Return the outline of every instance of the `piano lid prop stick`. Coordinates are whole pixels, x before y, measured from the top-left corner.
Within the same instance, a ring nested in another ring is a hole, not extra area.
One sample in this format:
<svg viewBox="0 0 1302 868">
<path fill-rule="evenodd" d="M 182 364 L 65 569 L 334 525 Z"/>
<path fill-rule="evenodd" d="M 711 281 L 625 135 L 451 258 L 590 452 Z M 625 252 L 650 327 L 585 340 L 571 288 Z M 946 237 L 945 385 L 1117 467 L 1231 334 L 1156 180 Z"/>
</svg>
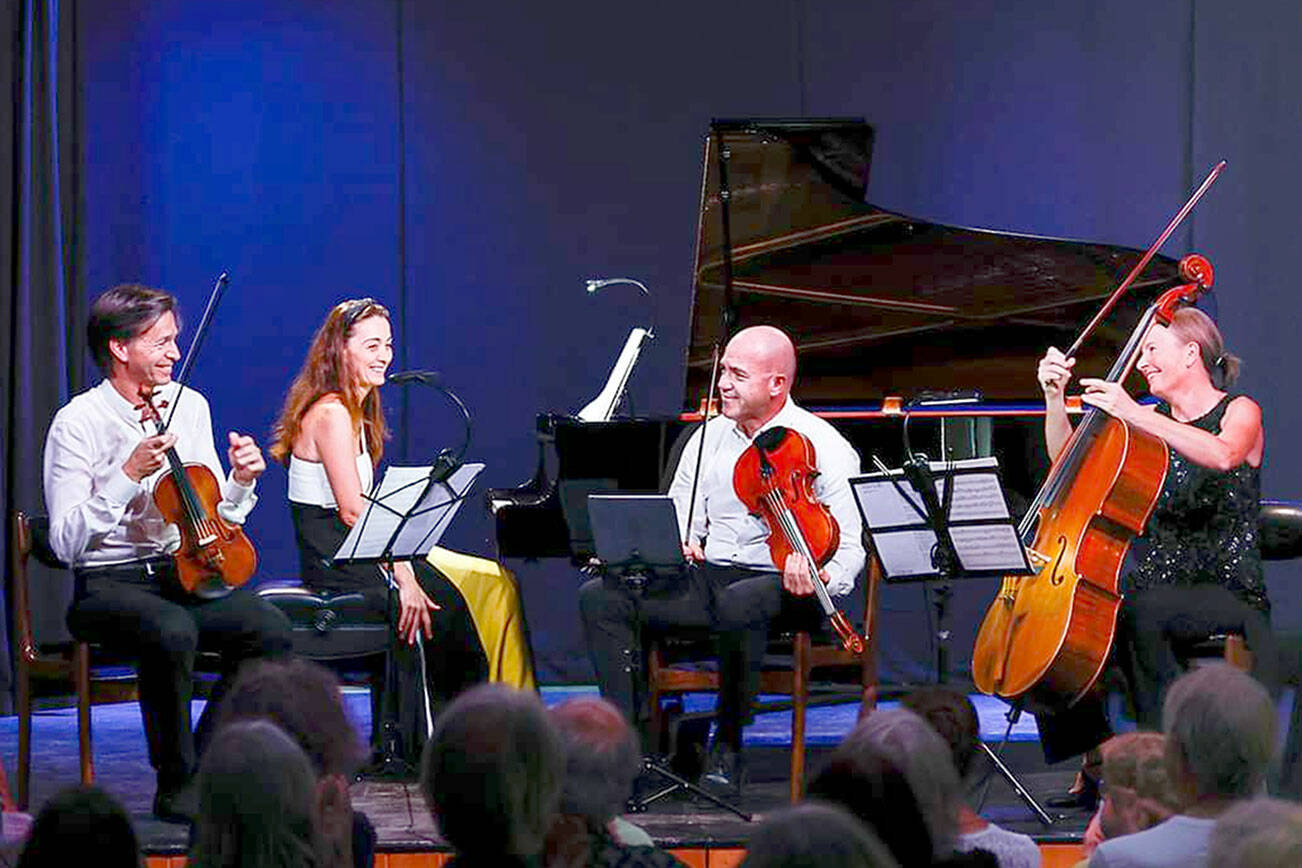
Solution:
<svg viewBox="0 0 1302 868">
<path fill-rule="evenodd" d="M 701 435 L 696 458 L 683 543 L 685 547 L 691 543 L 691 531 L 693 519 L 706 436 L 706 431 L 714 403 L 717 386 L 721 351 L 720 344 L 716 342 L 713 351 L 710 385 L 704 410 L 700 431 Z"/>
</svg>

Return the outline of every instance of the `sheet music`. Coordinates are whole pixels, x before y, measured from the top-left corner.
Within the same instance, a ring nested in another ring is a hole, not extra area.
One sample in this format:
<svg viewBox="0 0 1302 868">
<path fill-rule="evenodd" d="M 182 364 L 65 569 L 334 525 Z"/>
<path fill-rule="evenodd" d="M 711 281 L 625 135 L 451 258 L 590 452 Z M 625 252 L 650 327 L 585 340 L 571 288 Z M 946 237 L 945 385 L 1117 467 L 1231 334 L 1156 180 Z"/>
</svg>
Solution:
<svg viewBox="0 0 1302 868">
<path fill-rule="evenodd" d="M 378 559 L 389 549 L 394 558 L 399 559 L 424 554 L 441 537 L 462 503 L 462 497 L 485 466 L 479 463 L 463 465 L 455 470 L 445 482 L 427 485 L 431 467 L 389 466 L 382 480 L 372 489 L 364 514 L 353 526 L 334 557 L 335 561 Z M 405 519 L 406 523 L 399 533 L 399 526 Z"/>
<path fill-rule="evenodd" d="M 986 525 L 949 527 L 949 532 L 963 569 L 969 572 L 995 571 L 1012 572 L 1023 569 L 1025 564 L 1019 539 L 1015 528 L 1007 523 Z"/>
<path fill-rule="evenodd" d="M 1013 523 L 999 480 L 997 459 L 990 457 L 947 462 L 928 462 L 935 479 L 936 495 L 943 509 L 947 479 L 951 489 L 946 528 L 963 573 L 1027 573 L 1030 569 L 1021 540 Z M 851 487 L 887 579 L 935 576 L 939 572 L 932 559 L 938 538 L 926 515 L 921 495 L 901 469 L 851 478 Z"/>
</svg>

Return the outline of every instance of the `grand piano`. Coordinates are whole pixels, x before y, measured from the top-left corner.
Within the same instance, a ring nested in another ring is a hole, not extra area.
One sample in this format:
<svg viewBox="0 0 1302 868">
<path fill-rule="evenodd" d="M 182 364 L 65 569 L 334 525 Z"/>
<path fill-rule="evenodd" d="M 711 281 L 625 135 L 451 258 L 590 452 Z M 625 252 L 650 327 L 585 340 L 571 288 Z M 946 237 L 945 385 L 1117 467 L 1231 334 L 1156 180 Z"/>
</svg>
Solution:
<svg viewBox="0 0 1302 868">
<path fill-rule="evenodd" d="M 916 219 L 870 204 L 866 197 L 875 131 L 861 119 L 715 120 L 705 139 L 689 345 L 684 348 L 683 413 L 677 418 L 586 422 L 553 413 L 538 417 L 539 471 L 524 487 L 489 492 L 502 557 L 586 559 L 592 547 L 581 505 L 590 490 L 659 490 L 675 463 L 675 442 L 698 414 L 708 386 L 713 348 L 738 329 L 763 322 L 779 325 L 794 337 L 800 362 L 793 395 L 799 404 L 830 419 L 853 441 L 867 465 L 871 454 L 894 466 L 904 457 L 903 433 L 907 424 L 911 448 L 936 458 L 998 455 L 1013 505 L 1030 501 L 1049 464 L 1041 441 L 1042 403 L 1034 376 L 1035 363 L 1048 345 L 1067 346 L 1143 253 L 1138 250 L 1106 244 L 952 226 Z M 1180 282 L 1176 261 L 1157 255 L 1079 357 L 1077 376 L 1103 376 L 1143 311 L 1160 292 Z"/>
</svg>

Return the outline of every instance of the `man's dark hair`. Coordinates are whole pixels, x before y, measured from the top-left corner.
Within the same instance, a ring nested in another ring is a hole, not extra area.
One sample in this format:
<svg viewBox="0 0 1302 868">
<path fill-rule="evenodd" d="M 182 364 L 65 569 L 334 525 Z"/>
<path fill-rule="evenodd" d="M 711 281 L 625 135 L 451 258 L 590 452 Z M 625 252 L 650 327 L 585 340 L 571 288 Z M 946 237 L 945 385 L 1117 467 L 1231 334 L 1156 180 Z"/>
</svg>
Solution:
<svg viewBox="0 0 1302 868">
<path fill-rule="evenodd" d="M 299 744 L 312 763 L 318 775 L 351 774 L 363 760 L 363 748 L 343 706 L 338 678 L 323 666 L 301 658 L 250 661 L 243 666 L 219 706 L 215 723 L 216 730 L 236 720 L 264 718 L 272 721 Z"/>
<path fill-rule="evenodd" d="M 461 694 L 441 713 L 424 755 L 422 766 L 422 789 L 443 835 L 459 853 L 478 861 L 532 857 L 542 853 L 546 832 L 559 801 L 565 765 L 564 750 L 538 695 L 497 684 L 482 684 Z"/>
<path fill-rule="evenodd" d="M 978 750 L 979 740 L 979 721 L 974 706 L 967 696 L 952 689 L 939 686 L 928 686 L 913 691 L 903 698 L 902 705 L 922 717 L 944 740 L 949 746 L 956 770 L 962 778 L 967 778 Z"/>
<path fill-rule="evenodd" d="M 101 371 L 107 375 L 112 371 L 112 357 L 108 347 L 111 340 L 129 341 L 149 329 L 164 313 L 170 312 L 178 319 L 176 298 L 169 293 L 137 284 L 120 284 L 104 292 L 92 303 L 86 330 L 88 348 Z"/>
<path fill-rule="evenodd" d="M 137 839 L 129 818 L 122 806 L 109 794 L 94 786 L 80 786 L 64 789 L 48 800 L 36 817 L 26 845 L 16 864 L 21 868 L 53 868 L 85 862 L 92 853 L 94 863 L 109 868 L 138 868 L 142 863 Z"/>
<path fill-rule="evenodd" d="M 904 773 L 895 763 L 872 747 L 860 746 L 852 751 L 838 749 L 808 785 L 809 797 L 845 808 L 873 831 L 901 865 L 930 865 L 935 855 L 932 835 L 917 799 Z"/>
</svg>

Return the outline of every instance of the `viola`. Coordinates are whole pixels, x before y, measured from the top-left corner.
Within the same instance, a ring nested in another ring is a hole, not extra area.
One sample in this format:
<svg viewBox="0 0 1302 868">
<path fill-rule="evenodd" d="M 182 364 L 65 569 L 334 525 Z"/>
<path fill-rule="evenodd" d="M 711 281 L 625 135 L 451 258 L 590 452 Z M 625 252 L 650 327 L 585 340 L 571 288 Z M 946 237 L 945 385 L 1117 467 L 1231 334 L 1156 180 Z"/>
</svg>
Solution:
<svg viewBox="0 0 1302 868">
<path fill-rule="evenodd" d="M 181 536 L 180 547 L 174 555 L 179 583 L 184 590 L 201 597 L 221 596 L 230 588 L 245 584 L 254 574 L 257 564 L 256 551 L 241 527 L 222 518 L 217 509 L 222 497 L 220 484 L 210 469 L 201 463 L 183 464 L 173 446 L 166 451 L 168 470 L 157 482 L 153 495 L 154 502 L 167 522 L 178 526 Z M 149 391 L 141 388 L 142 420 L 152 422 L 158 435 L 166 430 Z"/>
<path fill-rule="evenodd" d="M 864 650 L 864 641 L 833 603 L 818 572 L 833 556 L 840 544 L 839 525 L 827 506 L 818 500 L 814 491 L 814 482 L 818 474 L 815 450 L 808 438 L 794 430 L 777 426 L 760 433 L 738 460 L 733 475 L 734 491 L 750 512 L 763 520 L 769 531 L 768 544 L 773 563 L 781 568 L 792 554 L 801 557 L 808 566 L 816 596 L 846 650 L 859 654 Z"/>
</svg>

